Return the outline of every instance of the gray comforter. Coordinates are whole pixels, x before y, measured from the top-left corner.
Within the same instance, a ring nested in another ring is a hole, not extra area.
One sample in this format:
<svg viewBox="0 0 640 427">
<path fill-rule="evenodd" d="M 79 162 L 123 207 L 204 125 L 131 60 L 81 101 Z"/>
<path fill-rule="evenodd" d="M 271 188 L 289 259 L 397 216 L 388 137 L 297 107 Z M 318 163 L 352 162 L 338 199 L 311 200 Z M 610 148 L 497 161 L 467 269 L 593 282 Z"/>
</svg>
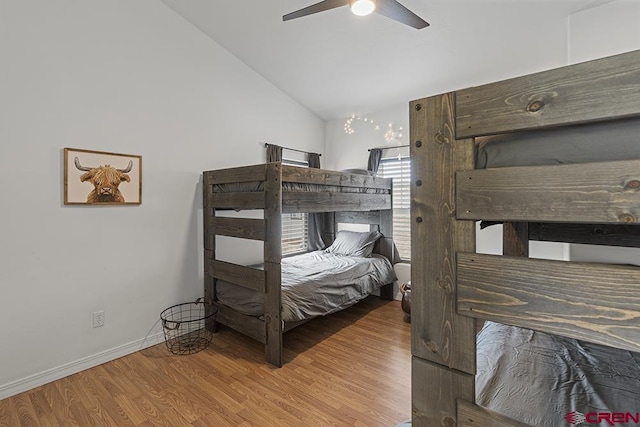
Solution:
<svg viewBox="0 0 640 427">
<path fill-rule="evenodd" d="M 640 410 L 640 354 L 519 328 L 487 322 L 478 336 L 476 391 L 477 403 L 533 426 L 570 426 L 564 416 L 573 411 L 578 412 L 577 417 L 594 412 L 630 412 L 635 416 Z M 585 425 L 612 425 L 604 420 L 600 422 Z"/>
<path fill-rule="evenodd" d="M 282 318 L 286 321 L 299 321 L 336 312 L 353 304 L 367 296 L 380 287 L 396 280 L 393 268 L 387 258 L 374 254 L 370 257 L 352 257 L 328 253 L 324 251 L 317 251 L 282 259 Z M 263 302 L 264 294 L 218 280 L 217 285 L 217 297 L 220 302 L 244 314 L 256 316 L 264 315 Z"/>
</svg>

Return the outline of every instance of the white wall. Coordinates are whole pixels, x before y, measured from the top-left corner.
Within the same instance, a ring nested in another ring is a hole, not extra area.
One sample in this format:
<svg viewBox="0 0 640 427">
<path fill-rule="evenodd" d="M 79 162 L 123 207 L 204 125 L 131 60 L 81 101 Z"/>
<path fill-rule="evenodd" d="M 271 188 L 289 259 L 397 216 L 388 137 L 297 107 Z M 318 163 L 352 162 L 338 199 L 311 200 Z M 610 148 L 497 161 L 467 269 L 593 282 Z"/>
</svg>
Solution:
<svg viewBox="0 0 640 427">
<path fill-rule="evenodd" d="M 640 49 L 640 0 L 618 0 L 603 5 L 576 13 L 570 17 L 569 34 L 569 59 L 571 63 L 575 63 L 600 58 L 625 52 Z M 640 249 L 571 244 L 570 249 L 570 258 L 575 261 L 596 262 L 605 262 L 627 264 L 640 264 Z"/>
<path fill-rule="evenodd" d="M 305 150 L 324 153 L 324 122 L 308 112 L 157 0 L 0 0 L 0 179 L 3 183 L 0 229 L 0 324 L 3 330 L 0 358 L 0 398 L 156 342 L 161 329 L 157 323 L 161 310 L 175 303 L 194 300 L 202 294 L 201 170 L 264 162 L 264 148 L 257 141 L 269 141 Z M 62 202 L 62 166 L 63 146 L 143 155 L 143 202 L 141 206 L 113 207 L 64 206 Z M 92 312 L 105 309 L 106 326 L 92 329 Z M 229 244 L 229 250 L 239 255 L 242 251 Z"/>
</svg>

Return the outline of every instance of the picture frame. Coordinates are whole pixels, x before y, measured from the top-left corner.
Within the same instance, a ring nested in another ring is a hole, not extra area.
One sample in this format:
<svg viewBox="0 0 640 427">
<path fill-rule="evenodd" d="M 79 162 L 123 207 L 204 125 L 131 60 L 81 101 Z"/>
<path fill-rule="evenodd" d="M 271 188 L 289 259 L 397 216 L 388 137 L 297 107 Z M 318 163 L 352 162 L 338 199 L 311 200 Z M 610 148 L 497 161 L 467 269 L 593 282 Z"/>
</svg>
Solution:
<svg viewBox="0 0 640 427">
<path fill-rule="evenodd" d="M 64 148 L 64 205 L 140 205 L 142 201 L 142 156 L 72 148 Z"/>
</svg>

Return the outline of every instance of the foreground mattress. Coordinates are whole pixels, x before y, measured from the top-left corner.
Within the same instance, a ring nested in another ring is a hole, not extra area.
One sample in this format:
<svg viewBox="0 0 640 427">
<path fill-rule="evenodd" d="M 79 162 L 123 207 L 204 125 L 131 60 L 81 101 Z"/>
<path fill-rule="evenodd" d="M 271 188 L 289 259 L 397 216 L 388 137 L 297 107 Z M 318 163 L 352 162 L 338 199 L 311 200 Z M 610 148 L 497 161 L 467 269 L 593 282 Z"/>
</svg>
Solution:
<svg viewBox="0 0 640 427">
<path fill-rule="evenodd" d="M 374 254 L 370 257 L 354 257 L 334 254 L 321 250 L 282 259 L 282 320 L 287 321 L 299 321 L 339 311 L 361 300 L 377 289 L 396 280 L 392 264 L 384 257 Z M 219 302 L 247 315 L 260 316 L 264 314 L 263 301 L 264 294 L 219 280 L 216 286 L 216 293 Z"/>
<path fill-rule="evenodd" d="M 608 413 L 630 413 L 635 417 L 640 410 L 640 354 L 505 325 L 487 322 L 477 338 L 476 400 L 478 404 L 534 426 L 549 426 L 572 425 L 565 421 L 565 416 L 575 411 L 578 418 L 593 412 Z M 592 423 L 588 425 L 611 425 L 604 419 L 599 423 Z"/>
<path fill-rule="evenodd" d="M 476 148 L 476 169 L 502 167 L 597 162 L 636 159 L 640 159 L 640 118 L 634 118 L 609 122 L 574 126 L 562 128 L 476 138 L 478 144 Z"/>
</svg>

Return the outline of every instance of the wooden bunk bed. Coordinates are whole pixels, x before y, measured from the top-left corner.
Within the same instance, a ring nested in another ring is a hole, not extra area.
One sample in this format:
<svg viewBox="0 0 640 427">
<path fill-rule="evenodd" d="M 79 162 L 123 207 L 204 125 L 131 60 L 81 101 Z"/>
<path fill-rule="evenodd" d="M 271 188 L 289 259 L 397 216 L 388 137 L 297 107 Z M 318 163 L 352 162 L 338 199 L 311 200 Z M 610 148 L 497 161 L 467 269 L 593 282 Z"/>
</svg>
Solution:
<svg viewBox="0 0 640 427">
<path fill-rule="evenodd" d="M 412 418 L 414 426 L 484 426 L 523 425 L 510 414 L 500 414 L 475 404 L 476 346 L 476 318 L 636 352 L 640 351 L 640 267 L 527 258 L 530 240 L 640 247 L 640 131 L 626 136 L 636 140 L 635 151 L 627 160 L 605 161 L 595 160 L 582 164 L 533 165 L 476 169 L 476 153 L 480 136 L 540 132 L 544 138 L 594 125 L 617 127 L 640 115 L 640 50 L 410 102 L 412 177 Z M 503 256 L 475 254 L 475 225 L 478 220 L 503 222 Z M 604 159 L 617 142 L 605 138 L 599 144 Z M 619 409 L 639 411 L 638 407 Z M 564 414 L 558 414 L 559 426 Z"/>
<path fill-rule="evenodd" d="M 374 252 L 384 256 L 393 264 L 394 251 L 392 237 L 392 180 L 366 175 L 284 165 L 278 162 L 203 172 L 205 298 L 213 302 L 217 312 L 214 323 L 206 326 L 214 330 L 218 323 L 228 326 L 265 344 L 265 355 L 267 362 L 278 367 L 283 365 L 283 333 L 303 322 L 285 322 L 282 318 L 281 272 L 282 250 L 282 213 L 324 213 L 324 230 L 323 241 L 328 245 L 333 242 L 337 223 L 369 224 L 369 229 L 378 231 L 383 235 L 376 244 Z M 216 235 L 264 241 L 264 264 L 260 269 L 218 260 L 216 256 Z M 218 302 L 216 286 L 218 280 L 263 293 L 265 311 L 259 316 L 246 315 Z M 260 210 L 264 212 L 262 219 L 217 216 L 216 211 L 232 209 L 237 211 Z M 380 288 L 380 297 L 393 300 L 393 282 Z"/>
</svg>

